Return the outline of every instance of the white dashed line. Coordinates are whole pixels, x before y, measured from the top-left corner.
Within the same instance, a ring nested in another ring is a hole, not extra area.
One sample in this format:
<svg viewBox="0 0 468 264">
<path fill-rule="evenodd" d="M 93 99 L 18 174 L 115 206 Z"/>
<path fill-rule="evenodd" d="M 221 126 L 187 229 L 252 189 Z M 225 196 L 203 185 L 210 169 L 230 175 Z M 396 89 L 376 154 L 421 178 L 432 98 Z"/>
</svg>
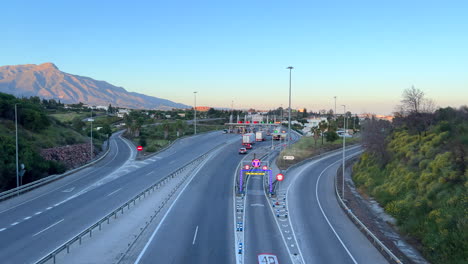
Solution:
<svg viewBox="0 0 468 264">
<path fill-rule="evenodd" d="M 27 220 L 31 218 L 31 216 L 27 216 L 29 217 L 25 217 L 24 220 Z"/>
<path fill-rule="evenodd" d="M 15 226 L 15 225 L 19 224 L 19 222 L 15 222 L 11 224 L 11 226 Z"/>
<path fill-rule="evenodd" d="M 63 221 L 65 220 L 63 219 L 55 223 L 44 229 L 33 235 L 33 237 L 47 230 Z"/>
<path fill-rule="evenodd" d="M 194 245 L 195 243 L 198 231 L 198 226 L 197 226 L 195 231 L 193 240 L 192 244 Z"/>
<path fill-rule="evenodd" d="M 0 231 L 1 232 L 7 229 L 5 228 L 1 228 Z"/>
<path fill-rule="evenodd" d="M 108 194 L 107 196 L 109 196 L 121 190 L 123 188 L 120 188 Z"/>
<path fill-rule="evenodd" d="M 36 211 L 35 215 L 38 215 L 42 213 L 41 211 L 37 212 Z"/>
<path fill-rule="evenodd" d="M 49 210 L 53 208 L 54 207 L 47 207 L 46 210 Z"/>
</svg>

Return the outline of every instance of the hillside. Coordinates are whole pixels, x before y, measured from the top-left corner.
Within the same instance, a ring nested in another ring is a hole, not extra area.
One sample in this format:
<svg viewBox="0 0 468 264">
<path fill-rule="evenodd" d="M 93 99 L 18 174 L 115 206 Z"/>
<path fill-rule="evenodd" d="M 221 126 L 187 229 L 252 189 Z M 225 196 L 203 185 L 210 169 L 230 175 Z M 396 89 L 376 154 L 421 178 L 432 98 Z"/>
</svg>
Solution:
<svg viewBox="0 0 468 264">
<path fill-rule="evenodd" d="M 468 153 L 468 108 L 464 107 L 459 110 L 448 108 L 438 110 L 433 114 L 416 114 L 396 119 L 392 124 L 374 120 L 370 120 L 364 127 L 363 139 L 366 151 L 353 169 L 353 178 L 360 190 L 376 198 L 386 211 L 398 220 L 398 226 L 401 231 L 417 239 L 422 244 L 422 251 L 426 258 L 434 263 L 465 263 L 468 258 L 468 162 L 466 154 Z"/>
<path fill-rule="evenodd" d="M 23 184 L 33 181 L 51 174 L 61 173 L 67 168 L 64 164 L 54 161 L 46 161 L 40 154 L 42 149 L 89 142 L 89 138 L 66 126 L 55 119 L 48 116 L 46 111 L 38 98 L 24 99 L 18 99 L 11 95 L 0 93 L 0 192 L 11 188 L 16 187 L 15 136 L 15 116 L 14 105 L 18 103 L 18 127 L 19 163 L 25 164 L 26 172 L 23 178 Z"/>
<path fill-rule="evenodd" d="M 32 64 L 0 67 L 0 92 L 11 94 L 20 97 L 38 96 L 42 98 L 59 100 L 64 103 L 78 103 L 80 102 L 91 105 L 101 105 L 106 106 L 110 104 L 116 106 L 137 109 L 152 109 L 169 110 L 173 108 L 190 108 L 189 106 L 167 100 L 138 93 L 126 91 L 124 88 L 115 86 L 103 81 L 98 81 L 91 78 L 71 74 L 60 71 L 53 63 L 46 63 L 38 65 Z"/>
</svg>

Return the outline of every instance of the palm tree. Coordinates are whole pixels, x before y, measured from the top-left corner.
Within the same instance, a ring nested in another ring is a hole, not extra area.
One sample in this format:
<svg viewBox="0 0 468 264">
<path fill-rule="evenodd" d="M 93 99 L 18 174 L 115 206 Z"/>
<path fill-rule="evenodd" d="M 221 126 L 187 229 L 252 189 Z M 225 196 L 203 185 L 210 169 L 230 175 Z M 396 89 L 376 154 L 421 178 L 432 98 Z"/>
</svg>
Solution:
<svg viewBox="0 0 468 264">
<path fill-rule="evenodd" d="M 313 128 L 312 129 L 313 136 L 314 140 L 315 146 L 316 148 L 318 138 L 320 137 L 320 129 L 317 127 L 315 127 Z"/>
<path fill-rule="evenodd" d="M 175 126 L 176 124 L 177 133 L 177 137 L 179 137 L 179 136 L 183 135 L 184 130 L 186 126 L 186 123 L 181 120 L 177 120 Z"/>
<path fill-rule="evenodd" d="M 328 127 L 328 123 L 324 121 L 321 121 L 319 124 L 319 129 L 321 132 L 322 142 L 322 146 L 324 142 L 323 141 L 325 131 L 327 131 Z"/>
<path fill-rule="evenodd" d="M 164 139 L 167 139 L 168 137 L 170 125 L 168 121 L 164 120 L 161 125 L 164 131 Z"/>
</svg>

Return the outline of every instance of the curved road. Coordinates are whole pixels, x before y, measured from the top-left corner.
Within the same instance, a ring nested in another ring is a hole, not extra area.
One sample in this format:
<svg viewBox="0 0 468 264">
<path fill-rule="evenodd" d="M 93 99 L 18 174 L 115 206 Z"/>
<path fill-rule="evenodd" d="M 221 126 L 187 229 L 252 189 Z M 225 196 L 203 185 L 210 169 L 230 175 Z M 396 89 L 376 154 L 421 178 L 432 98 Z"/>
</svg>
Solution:
<svg viewBox="0 0 468 264">
<path fill-rule="evenodd" d="M 117 147 L 116 152 L 117 156 L 109 155 L 103 161 L 80 172 L 84 175 L 46 192 L 38 198 L 14 205 L 9 204 L 11 209 L 5 208 L 0 214 L 0 258 L 3 263 L 31 263 L 38 260 L 134 196 L 153 183 L 217 145 L 233 139 L 234 135 L 226 135 L 219 132 L 213 132 L 182 139 L 165 151 L 145 161 L 128 160 L 129 156 L 129 149 L 121 139 L 114 138 Z"/>
</svg>

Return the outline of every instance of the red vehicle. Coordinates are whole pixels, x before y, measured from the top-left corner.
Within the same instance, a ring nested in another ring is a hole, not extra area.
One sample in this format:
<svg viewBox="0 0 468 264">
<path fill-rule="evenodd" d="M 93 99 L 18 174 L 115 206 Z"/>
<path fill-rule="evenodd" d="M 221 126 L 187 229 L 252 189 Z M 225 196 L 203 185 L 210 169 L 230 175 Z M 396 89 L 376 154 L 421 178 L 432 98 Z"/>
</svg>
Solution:
<svg viewBox="0 0 468 264">
<path fill-rule="evenodd" d="M 245 144 L 245 148 L 248 149 L 252 149 L 252 145 L 250 144 Z"/>
</svg>

